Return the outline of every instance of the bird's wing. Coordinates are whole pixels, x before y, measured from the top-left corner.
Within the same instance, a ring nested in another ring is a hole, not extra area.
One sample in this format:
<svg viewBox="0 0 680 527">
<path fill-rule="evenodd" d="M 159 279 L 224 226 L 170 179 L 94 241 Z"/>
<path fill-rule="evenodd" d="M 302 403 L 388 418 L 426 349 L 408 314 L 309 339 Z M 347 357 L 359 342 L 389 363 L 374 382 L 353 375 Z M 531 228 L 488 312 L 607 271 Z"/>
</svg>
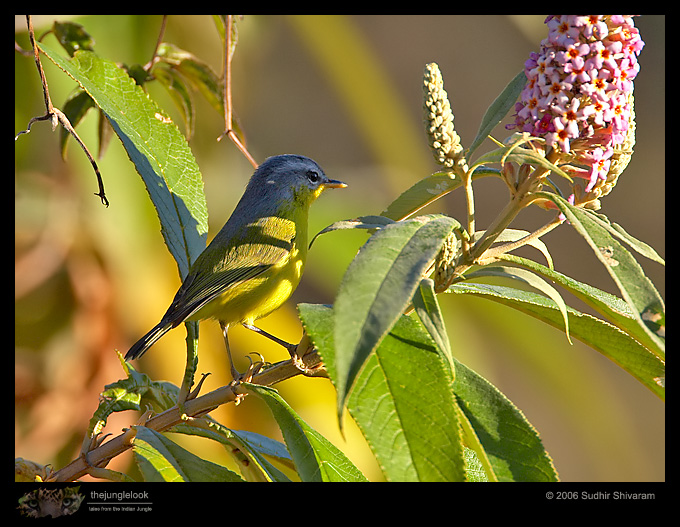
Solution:
<svg viewBox="0 0 680 527">
<path fill-rule="evenodd" d="M 228 244 L 212 243 L 199 257 L 175 297 L 164 318 L 172 322 L 175 327 L 216 298 L 231 288 L 258 277 L 275 266 L 281 265 L 289 258 L 293 243 L 294 233 L 279 233 L 275 236 L 266 236 L 260 233 L 255 234 L 251 231 L 241 236 L 232 236 Z"/>
</svg>

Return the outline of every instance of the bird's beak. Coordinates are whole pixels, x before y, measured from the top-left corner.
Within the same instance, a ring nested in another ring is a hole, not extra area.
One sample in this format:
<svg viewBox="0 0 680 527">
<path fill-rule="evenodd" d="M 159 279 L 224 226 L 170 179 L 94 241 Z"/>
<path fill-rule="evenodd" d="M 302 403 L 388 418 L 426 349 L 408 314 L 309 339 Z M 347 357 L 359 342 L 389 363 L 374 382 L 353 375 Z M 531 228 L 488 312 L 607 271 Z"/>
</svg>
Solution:
<svg viewBox="0 0 680 527">
<path fill-rule="evenodd" d="M 344 188 L 348 186 L 348 185 L 343 182 L 336 180 L 328 180 L 328 181 L 324 183 L 324 187 L 327 188 Z"/>
</svg>

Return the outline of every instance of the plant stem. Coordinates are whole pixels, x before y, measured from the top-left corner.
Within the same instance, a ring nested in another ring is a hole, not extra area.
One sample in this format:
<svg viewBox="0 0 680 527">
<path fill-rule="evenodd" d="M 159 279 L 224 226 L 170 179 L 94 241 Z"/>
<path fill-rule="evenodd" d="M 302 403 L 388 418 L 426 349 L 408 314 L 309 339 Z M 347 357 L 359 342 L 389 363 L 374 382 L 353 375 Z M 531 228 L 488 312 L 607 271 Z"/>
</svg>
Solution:
<svg viewBox="0 0 680 527">
<path fill-rule="evenodd" d="M 475 216 L 474 195 L 472 187 L 472 175 L 467 172 L 463 176 L 463 178 L 467 209 L 467 232 L 472 240 L 475 230 Z M 470 242 L 467 240 L 463 240 L 462 242 L 464 254 L 468 252 L 470 248 Z"/>
<path fill-rule="evenodd" d="M 494 260 L 499 256 L 521 247 L 546 234 L 562 223 L 562 221 L 558 216 L 555 219 L 519 240 L 496 247 L 487 250 L 482 257 L 477 259 L 477 263 L 483 265 L 488 262 L 489 263 Z"/>
<path fill-rule="evenodd" d="M 186 400 L 181 407 L 177 405 L 149 418 L 143 418 L 141 425 L 159 432 L 167 430 L 173 426 L 185 422 L 187 418 L 201 416 L 221 405 L 235 402 L 246 393 L 242 387 L 230 383 L 204 395 Z M 72 481 L 90 473 L 96 477 L 98 468 L 102 468 L 113 458 L 132 447 L 136 432 L 135 428 L 127 428 L 117 437 L 98 443 L 96 447 L 83 454 L 68 465 L 50 475 L 46 481 L 55 482 Z M 269 386 L 304 373 L 290 359 L 276 364 L 255 374 L 250 383 Z M 298 348 L 304 368 L 309 371 L 316 371 L 322 363 L 321 359 L 316 350 L 303 339 Z"/>
</svg>

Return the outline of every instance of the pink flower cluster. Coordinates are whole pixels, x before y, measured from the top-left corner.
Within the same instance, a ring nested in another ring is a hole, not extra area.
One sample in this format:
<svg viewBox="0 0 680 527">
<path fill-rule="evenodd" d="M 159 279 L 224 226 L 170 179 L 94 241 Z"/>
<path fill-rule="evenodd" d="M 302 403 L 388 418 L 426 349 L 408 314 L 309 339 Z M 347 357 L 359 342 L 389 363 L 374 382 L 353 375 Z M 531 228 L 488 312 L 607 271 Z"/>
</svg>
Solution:
<svg viewBox="0 0 680 527">
<path fill-rule="evenodd" d="M 573 174 L 589 180 L 586 192 L 607 175 L 614 146 L 622 143 L 626 137 L 631 112 L 630 97 L 633 91 L 633 81 L 639 70 L 637 58 L 644 45 L 630 15 L 549 15 L 545 21 L 549 29 L 548 37 L 541 42 L 540 52 L 531 54 L 525 65 L 525 74 L 528 80 L 516 108 L 515 123 L 506 127 L 546 139 L 547 145 L 575 156 L 577 162 L 588 169 Z"/>
</svg>

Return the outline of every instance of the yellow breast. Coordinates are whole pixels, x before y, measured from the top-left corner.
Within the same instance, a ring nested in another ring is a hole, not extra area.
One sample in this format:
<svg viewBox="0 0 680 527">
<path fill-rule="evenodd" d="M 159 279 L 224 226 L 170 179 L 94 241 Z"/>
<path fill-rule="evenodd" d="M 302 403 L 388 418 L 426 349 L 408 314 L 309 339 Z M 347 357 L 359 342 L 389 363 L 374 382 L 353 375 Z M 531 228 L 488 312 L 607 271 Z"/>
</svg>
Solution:
<svg viewBox="0 0 680 527">
<path fill-rule="evenodd" d="M 239 247 L 236 258 L 244 260 L 244 265 L 253 264 L 253 255 L 258 255 L 254 260 L 258 264 L 260 259 L 266 261 L 269 267 L 259 274 L 227 288 L 218 296 L 194 314 L 190 319 L 197 320 L 213 318 L 230 325 L 241 323 L 252 323 L 257 319 L 265 316 L 278 308 L 289 298 L 300 282 L 306 258 L 307 246 L 306 232 L 300 232 L 292 220 L 278 217 L 268 217 L 258 228 L 261 232 L 258 241 Z"/>
</svg>

